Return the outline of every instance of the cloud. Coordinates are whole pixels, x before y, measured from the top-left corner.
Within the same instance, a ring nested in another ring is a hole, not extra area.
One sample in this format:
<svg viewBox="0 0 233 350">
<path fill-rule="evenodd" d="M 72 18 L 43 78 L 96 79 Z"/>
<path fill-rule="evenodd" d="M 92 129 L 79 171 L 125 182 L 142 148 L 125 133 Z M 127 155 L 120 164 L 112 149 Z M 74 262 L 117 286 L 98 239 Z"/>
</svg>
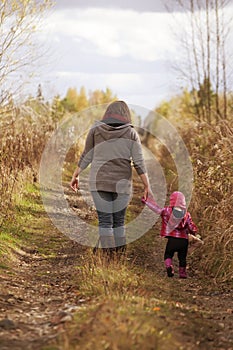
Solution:
<svg viewBox="0 0 233 350">
<path fill-rule="evenodd" d="M 170 27 L 170 15 L 158 13 L 141 13 L 131 10 L 117 10 L 107 9 L 92 8 L 88 9 L 70 9 L 55 11 L 50 17 L 46 29 L 52 35 L 58 40 L 59 36 L 65 36 L 73 42 L 73 46 L 78 46 L 80 53 L 96 54 L 112 58 L 127 56 L 139 60 L 148 61 L 148 62 L 166 58 L 175 53 L 176 46 L 172 38 Z"/>
<path fill-rule="evenodd" d="M 132 103 L 146 105 L 151 109 L 158 101 L 178 92 L 178 88 L 185 83 L 177 80 L 178 71 L 174 72 L 171 68 L 175 61 L 183 65 L 187 60 L 187 53 L 182 46 L 180 38 L 181 33 L 189 37 L 190 24 L 188 22 L 189 18 L 187 14 L 181 13 L 140 12 L 131 9 L 93 8 L 76 7 L 60 9 L 55 8 L 44 24 L 44 31 L 40 33 L 39 41 L 49 41 L 53 55 L 49 58 L 54 61 L 46 77 L 53 89 L 54 93 L 59 92 L 63 97 L 70 86 L 79 88 L 83 85 L 88 90 L 111 88 L 119 97 Z M 174 33 L 178 33 L 178 39 L 175 38 Z"/>
<path fill-rule="evenodd" d="M 93 7 L 123 9 L 132 9 L 139 12 L 167 12 L 166 8 L 168 7 L 170 11 L 176 11 L 183 12 L 190 8 L 190 2 L 186 0 L 181 1 L 167 0 L 107 0 L 97 0 L 99 1 L 93 0 L 56 0 L 56 7 L 64 9 L 65 8 L 88 8 Z M 231 6 L 233 4 L 233 0 L 227 0 L 227 6 Z M 205 1 L 201 2 L 200 1 L 198 6 L 205 7 Z M 180 3 L 184 4 L 181 7 Z M 195 1 L 194 4 L 195 7 Z"/>
<path fill-rule="evenodd" d="M 170 29 L 170 14 L 152 13 L 147 12 L 141 13 L 131 10 L 118 10 L 94 8 L 84 9 L 75 9 L 53 10 L 44 26 L 44 30 L 40 35 L 40 42 L 49 41 L 53 55 L 51 68 L 46 77 L 47 85 L 50 95 L 58 93 L 63 97 L 68 88 L 85 86 L 87 91 L 97 89 L 104 89 L 109 86 L 119 98 L 125 99 L 130 103 L 140 104 L 151 108 L 155 107 L 156 102 L 166 97 L 172 83 L 172 75 L 168 68 L 168 62 L 170 58 L 175 56 L 176 48 Z"/>
<path fill-rule="evenodd" d="M 124 93 L 129 92 L 133 93 L 142 92 L 142 83 L 146 76 L 148 80 L 148 89 L 149 87 L 149 79 L 153 79 L 149 74 L 131 73 L 109 73 L 105 74 L 101 73 L 96 73 L 92 74 L 92 80 L 90 83 L 90 77 L 89 73 L 85 73 L 77 72 L 76 73 L 67 71 L 60 71 L 56 73 L 56 74 L 59 79 L 61 78 L 71 82 L 79 81 L 80 84 L 86 86 L 87 90 L 90 85 L 96 89 L 106 86 L 114 86 L 114 89 L 123 91 L 121 92 Z"/>
<path fill-rule="evenodd" d="M 97 0 L 99 1 L 93 0 L 57 0 L 55 5 L 59 8 L 84 8 L 91 7 L 112 8 L 133 9 L 137 11 L 145 11 L 164 12 L 165 10 L 164 1 L 162 0 L 143 0 L 145 1 L 137 0 Z"/>
<path fill-rule="evenodd" d="M 118 98 L 127 100 L 130 103 L 144 106 L 150 108 L 154 108 L 157 103 L 166 98 L 169 97 L 168 91 L 176 93 L 178 92 L 174 90 L 174 80 L 172 84 L 172 75 L 169 71 L 165 76 L 164 71 L 159 70 L 155 73 L 142 73 L 138 72 L 132 73 L 90 73 L 63 71 L 55 72 L 57 71 L 52 71 L 47 77 L 48 80 L 54 83 L 47 85 L 54 96 L 54 86 L 56 86 L 56 91 L 62 95 L 63 97 L 69 87 L 75 87 L 79 90 L 81 86 L 84 86 L 87 93 L 96 89 L 104 90 L 109 86 L 114 93 L 117 94 Z"/>
</svg>

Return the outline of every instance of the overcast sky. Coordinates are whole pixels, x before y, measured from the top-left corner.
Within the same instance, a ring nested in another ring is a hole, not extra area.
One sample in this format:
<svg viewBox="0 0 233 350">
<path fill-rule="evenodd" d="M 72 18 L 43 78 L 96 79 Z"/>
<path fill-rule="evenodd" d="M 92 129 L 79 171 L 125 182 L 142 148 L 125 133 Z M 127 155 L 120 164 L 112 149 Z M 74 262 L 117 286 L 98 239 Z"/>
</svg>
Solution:
<svg viewBox="0 0 233 350">
<path fill-rule="evenodd" d="M 173 15 L 166 11 L 162 1 L 148 0 L 119 0 L 115 1 L 107 0 L 58 0 L 57 3 L 47 16 L 38 40 L 45 43 L 49 48 L 49 57 L 46 76 L 40 78 L 44 92 L 50 96 L 58 93 L 63 97 L 69 87 L 75 87 L 79 90 L 82 85 L 87 91 L 97 89 L 104 89 L 108 86 L 120 98 L 131 104 L 136 104 L 151 109 L 155 107 L 159 102 L 173 95 L 183 87 L 178 78 L 178 74 L 171 68 L 179 52 L 179 42 L 174 38 Z M 182 23 L 182 13 L 180 19 Z"/>
<path fill-rule="evenodd" d="M 85 8 L 89 7 L 110 8 L 133 9 L 133 10 L 142 12 L 143 11 L 151 12 L 152 11 L 157 11 L 161 12 L 165 10 L 164 1 L 162 0 L 114 0 L 77 0 L 57 0 L 56 3 L 56 7 L 59 8 Z"/>
</svg>

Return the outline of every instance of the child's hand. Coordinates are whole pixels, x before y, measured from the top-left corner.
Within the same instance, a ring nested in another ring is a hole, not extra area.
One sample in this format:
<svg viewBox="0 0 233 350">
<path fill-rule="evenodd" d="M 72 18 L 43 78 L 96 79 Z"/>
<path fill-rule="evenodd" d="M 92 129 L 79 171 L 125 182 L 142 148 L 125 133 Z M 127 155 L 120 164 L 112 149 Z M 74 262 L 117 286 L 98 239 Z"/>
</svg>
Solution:
<svg viewBox="0 0 233 350">
<path fill-rule="evenodd" d="M 146 202 L 145 198 L 143 196 L 141 199 L 141 202 L 145 204 Z"/>
<path fill-rule="evenodd" d="M 201 238 L 200 234 L 196 234 L 196 238 L 200 239 L 201 240 L 202 240 L 202 236 Z"/>
</svg>

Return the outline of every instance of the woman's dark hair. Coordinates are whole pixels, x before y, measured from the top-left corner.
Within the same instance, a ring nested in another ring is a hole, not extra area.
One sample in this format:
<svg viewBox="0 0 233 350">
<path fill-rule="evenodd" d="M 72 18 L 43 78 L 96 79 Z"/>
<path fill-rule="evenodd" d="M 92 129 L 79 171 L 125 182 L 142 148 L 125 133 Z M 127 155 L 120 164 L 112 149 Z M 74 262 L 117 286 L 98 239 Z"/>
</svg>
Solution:
<svg viewBox="0 0 233 350">
<path fill-rule="evenodd" d="M 127 123 L 131 123 L 131 116 L 129 108 L 127 104 L 123 101 L 114 101 L 108 106 L 102 119 L 104 120 L 110 118 L 116 119 L 122 122 Z"/>
</svg>

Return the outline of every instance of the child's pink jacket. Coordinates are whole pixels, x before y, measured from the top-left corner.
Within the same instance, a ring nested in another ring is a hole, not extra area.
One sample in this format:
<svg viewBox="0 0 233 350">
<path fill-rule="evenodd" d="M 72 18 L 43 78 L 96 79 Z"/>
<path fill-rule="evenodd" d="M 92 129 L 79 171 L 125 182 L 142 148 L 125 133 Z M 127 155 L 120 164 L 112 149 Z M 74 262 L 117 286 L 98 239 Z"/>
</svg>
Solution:
<svg viewBox="0 0 233 350">
<path fill-rule="evenodd" d="M 186 211 L 185 215 L 182 219 L 178 219 L 173 216 L 172 210 L 175 205 L 171 205 L 174 201 L 174 197 L 171 196 L 170 202 L 170 206 L 167 206 L 163 208 L 160 208 L 153 198 L 142 199 L 142 202 L 147 205 L 150 209 L 160 215 L 162 219 L 162 224 L 160 233 L 161 237 L 170 237 L 183 238 L 188 239 L 188 234 L 190 233 L 196 235 L 197 230 L 196 226 L 192 220 L 190 213 Z M 179 206 L 178 199 L 176 197 L 176 205 Z"/>
</svg>

